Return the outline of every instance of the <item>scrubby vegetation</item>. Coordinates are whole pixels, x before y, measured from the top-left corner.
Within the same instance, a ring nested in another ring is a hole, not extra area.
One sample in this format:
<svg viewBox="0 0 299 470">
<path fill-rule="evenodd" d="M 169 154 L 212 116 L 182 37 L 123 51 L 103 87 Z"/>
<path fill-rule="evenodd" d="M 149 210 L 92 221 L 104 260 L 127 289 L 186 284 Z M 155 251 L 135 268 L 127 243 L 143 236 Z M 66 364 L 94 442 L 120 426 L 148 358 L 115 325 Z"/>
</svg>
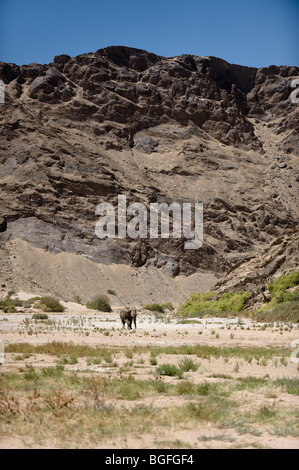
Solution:
<svg viewBox="0 0 299 470">
<path fill-rule="evenodd" d="M 21 300 L 17 299 L 12 299 L 11 297 L 14 293 L 14 291 L 10 291 L 5 298 L 5 299 L 0 301 L 0 309 L 3 310 L 4 313 L 12 313 L 16 311 L 15 307 L 18 307 L 23 305 L 23 303 Z"/>
<path fill-rule="evenodd" d="M 299 296 L 298 291 L 292 292 L 286 292 L 286 290 L 299 285 L 299 271 L 294 271 L 287 275 L 281 277 L 277 279 L 272 283 L 268 285 L 268 289 L 271 295 L 271 300 L 270 304 L 275 305 L 284 302 L 294 300 L 299 300 Z"/>
<path fill-rule="evenodd" d="M 157 303 L 152 303 L 154 304 L 148 304 L 143 306 L 142 308 L 145 309 L 155 312 L 163 313 L 164 310 L 162 305 Z"/>
<path fill-rule="evenodd" d="M 170 310 L 174 310 L 174 307 L 172 303 L 171 302 L 167 302 L 162 304 L 163 310 L 167 309 Z"/>
<path fill-rule="evenodd" d="M 65 308 L 61 304 L 58 299 L 48 296 L 40 297 L 36 296 L 24 301 L 17 298 L 13 300 L 11 297 L 14 293 L 14 291 L 10 291 L 5 298 L 5 299 L 0 301 L 0 309 L 5 313 L 12 313 L 16 312 L 16 307 L 21 307 L 28 308 L 32 307 L 40 309 L 46 312 L 64 312 Z M 38 316 L 34 316 L 33 319 L 38 319 Z M 44 315 L 42 314 L 34 314 L 36 315 Z M 41 317 L 39 319 L 43 319 Z"/>
<path fill-rule="evenodd" d="M 252 292 L 226 293 L 220 295 L 215 292 L 207 292 L 205 293 L 191 293 L 185 303 L 180 306 L 178 310 L 178 314 L 183 316 L 190 317 L 206 314 L 235 313 L 242 311 L 245 305 L 247 299 L 251 298 Z"/>
<path fill-rule="evenodd" d="M 111 295 L 116 295 L 116 294 L 115 290 L 109 289 L 108 288 L 107 293 Z"/>
<path fill-rule="evenodd" d="M 279 321 L 295 323 L 299 323 L 299 301 L 293 301 L 285 302 L 280 304 L 271 310 L 263 310 L 256 313 L 254 315 L 255 320 L 261 322 L 268 322 Z"/>
<path fill-rule="evenodd" d="M 45 313 L 36 313 L 32 315 L 32 319 L 37 320 L 46 320 L 48 319 L 48 315 Z"/>
<path fill-rule="evenodd" d="M 104 312 L 111 312 L 112 310 L 110 303 L 110 301 L 107 295 L 99 295 L 92 299 L 92 301 L 87 303 L 86 306 L 87 308 Z"/>
<path fill-rule="evenodd" d="M 270 301 L 266 305 L 259 309 L 255 316 L 258 321 L 284 321 L 299 322 L 299 290 L 289 291 L 288 290 L 299 285 L 299 273 L 297 270 L 277 279 L 272 283 L 267 286 L 271 297 Z"/>
<path fill-rule="evenodd" d="M 144 305 L 142 308 L 142 309 L 146 309 L 151 311 L 154 312 L 160 313 L 164 313 L 166 309 L 170 310 L 174 310 L 173 304 L 170 302 L 165 302 L 167 303 L 160 304 L 156 303 Z"/>
<path fill-rule="evenodd" d="M 59 300 L 53 297 L 47 296 L 43 296 L 45 297 L 41 297 L 39 301 L 40 303 L 40 308 L 45 312 L 64 312 L 65 309 L 62 304 L 60 304 Z"/>
<path fill-rule="evenodd" d="M 178 309 L 178 315 L 186 318 L 190 318 L 200 316 L 232 316 L 237 313 L 245 316 L 249 316 L 257 321 L 263 321 L 268 322 L 277 321 L 292 322 L 294 323 L 299 322 L 299 289 L 292 291 L 288 290 L 299 285 L 299 272 L 294 271 L 277 279 L 267 287 L 271 297 L 269 302 L 259 309 L 255 311 L 247 308 L 246 311 L 247 302 L 252 296 L 252 292 L 231 292 L 220 294 L 216 292 L 196 293 L 191 293 L 188 298 Z"/>
<path fill-rule="evenodd" d="M 298 396 L 298 378 L 271 378 L 267 375 L 241 377 L 221 374 L 201 377 L 199 384 L 190 375 L 197 371 L 197 359 L 189 357 L 191 351 L 182 346 L 188 356 L 179 360 L 177 365 L 166 363 L 155 369 L 156 374 L 140 379 L 124 373 L 124 368 L 116 369 L 113 375 L 109 369 L 112 365 L 109 356 L 116 352 L 130 358 L 139 352 L 139 348 L 113 351 L 105 348 L 54 342 L 38 345 L 15 343 L 7 345 L 7 351 L 22 351 L 23 355 L 13 358 L 19 361 L 25 361 L 30 358 L 29 348 L 32 353 L 57 355 L 57 362 L 45 367 L 36 367 L 25 362 L 19 364 L 19 369 L 1 374 L 0 387 L 0 404 L 1 436 L 15 436 L 27 446 L 44 446 L 44 442 L 55 447 L 89 447 L 109 445 L 115 439 L 125 438 L 128 434 L 150 438 L 165 449 L 166 439 L 172 439 L 166 446 L 198 448 L 198 441 L 216 440 L 221 446 L 223 441 L 235 442 L 240 448 L 240 436 L 250 436 L 250 441 L 242 440 L 241 445 L 246 448 L 260 446 L 261 441 L 267 445 L 270 436 L 276 437 L 295 440 L 298 435 L 298 413 L 290 395 Z M 191 429 L 197 431 L 195 440 L 181 443 L 169 437 L 178 431 L 182 433 Z M 79 368 L 75 371 L 68 365 L 77 364 L 80 357 L 80 367 L 101 363 L 103 369 L 107 366 L 107 373 L 100 374 L 92 369 Z M 147 353 L 155 357 L 160 352 L 159 348 L 148 347 Z M 165 406 L 154 406 L 160 398 Z M 278 399 L 280 392 L 285 394 L 283 402 Z M 175 345 L 171 354 L 178 354 Z M 166 354 L 166 349 L 161 347 L 161 354 Z M 276 348 L 274 357 L 279 357 L 279 352 Z M 218 348 L 219 352 L 231 348 Z M 145 400 L 151 404 L 146 405 L 140 401 Z M 228 351 L 235 356 L 236 351 Z M 187 376 L 182 380 L 184 372 Z M 129 407 L 125 401 L 131 402 Z M 214 381 L 210 377 L 219 379 Z M 247 392 L 244 398 L 243 391 Z"/>
<path fill-rule="evenodd" d="M 160 355 L 184 355 L 188 356 L 193 355 L 201 359 L 220 358 L 232 358 L 236 357 L 246 360 L 254 358 L 257 360 L 264 358 L 269 360 L 275 357 L 289 357 L 291 353 L 291 349 L 275 347 L 255 347 L 251 346 L 245 347 L 221 347 L 198 344 L 194 345 L 166 346 L 156 346 L 152 348 L 148 346 L 134 346 L 135 353 L 150 352 L 152 358 L 156 358 Z M 35 345 L 31 343 L 12 343 L 5 346 L 6 352 L 23 354 L 27 353 L 32 354 L 44 354 L 56 356 L 71 355 L 75 355 L 78 357 L 104 357 L 118 353 L 121 348 L 105 348 L 96 346 L 84 345 L 77 345 L 56 341 Z"/>
</svg>

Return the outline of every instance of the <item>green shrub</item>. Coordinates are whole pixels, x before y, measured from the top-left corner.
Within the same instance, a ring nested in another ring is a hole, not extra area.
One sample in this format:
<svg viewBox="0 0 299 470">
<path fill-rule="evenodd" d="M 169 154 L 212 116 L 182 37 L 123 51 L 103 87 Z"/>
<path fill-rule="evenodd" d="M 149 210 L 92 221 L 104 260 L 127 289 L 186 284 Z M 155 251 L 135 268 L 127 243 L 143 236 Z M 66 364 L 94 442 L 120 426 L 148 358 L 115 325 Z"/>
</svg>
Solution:
<svg viewBox="0 0 299 470">
<path fill-rule="evenodd" d="M 182 378 L 183 373 L 184 372 L 175 365 L 171 364 L 164 364 L 156 368 L 156 372 L 158 375 L 175 376 Z"/>
<path fill-rule="evenodd" d="M 194 386 L 191 382 L 185 381 L 183 381 L 179 383 L 178 384 L 176 387 L 176 393 L 179 395 L 192 395 L 194 392 Z"/>
<path fill-rule="evenodd" d="M 182 371 L 184 372 L 193 371 L 193 372 L 197 371 L 199 366 L 190 358 L 185 358 L 179 362 L 179 366 Z"/>
<path fill-rule="evenodd" d="M 111 312 L 112 310 L 108 296 L 104 295 L 98 295 L 98 296 L 92 299 L 92 301 L 87 303 L 86 306 L 87 308 L 104 312 Z"/>
<path fill-rule="evenodd" d="M 40 307 L 43 311 L 48 312 L 63 312 L 66 310 L 65 309 L 56 298 L 48 296 L 45 296 L 40 298 Z"/>
<path fill-rule="evenodd" d="M 114 290 L 110 289 L 109 290 L 108 288 L 107 293 L 111 295 L 116 295 L 116 292 Z"/>
<path fill-rule="evenodd" d="M 36 313 L 32 315 L 32 319 L 39 320 L 46 320 L 48 319 L 48 315 L 44 313 Z"/>
<path fill-rule="evenodd" d="M 33 303 L 38 300 L 40 300 L 40 297 L 38 296 L 34 296 L 36 297 L 33 297 L 27 300 L 27 302 Z"/>
<path fill-rule="evenodd" d="M 5 299 L 0 301 L 0 309 L 3 310 L 4 313 L 13 313 L 16 311 L 15 307 L 18 307 L 23 306 L 24 302 L 18 299 L 11 299 L 11 297 L 10 296 L 14 294 L 14 291 L 10 291 L 11 293 L 12 294 L 8 293 Z"/>
<path fill-rule="evenodd" d="M 142 308 L 145 309 L 155 312 L 158 312 L 163 313 L 164 310 L 162 305 L 157 303 L 152 303 L 154 304 L 148 304 L 143 306 Z"/>
<path fill-rule="evenodd" d="M 282 276 L 267 286 L 269 291 L 271 295 L 271 300 L 258 311 L 271 310 L 280 304 L 288 302 L 299 302 L 299 291 L 290 292 L 286 292 L 286 290 L 295 286 L 299 285 L 299 271 L 294 271 L 286 275 Z"/>
<path fill-rule="evenodd" d="M 174 309 L 173 304 L 171 302 L 167 302 L 162 304 L 163 309 L 168 309 L 173 311 Z"/>
<path fill-rule="evenodd" d="M 268 285 L 268 289 L 271 295 L 271 297 L 275 298 L 276 297 L 287 289 L 297 286 L 299 283 L 299 272 L 294 271 L 287 275 L 283 276 L 282 276 L 274 281 L 274 283 Z"/>
<path fill-rule="evenodd" d="M 9 303 L 6 301 L 0 301 L 0 309 L 3 310 L 4 313 L 14 313 L 16 311 L 14 305 L 15 304 Z"/>
</svg>

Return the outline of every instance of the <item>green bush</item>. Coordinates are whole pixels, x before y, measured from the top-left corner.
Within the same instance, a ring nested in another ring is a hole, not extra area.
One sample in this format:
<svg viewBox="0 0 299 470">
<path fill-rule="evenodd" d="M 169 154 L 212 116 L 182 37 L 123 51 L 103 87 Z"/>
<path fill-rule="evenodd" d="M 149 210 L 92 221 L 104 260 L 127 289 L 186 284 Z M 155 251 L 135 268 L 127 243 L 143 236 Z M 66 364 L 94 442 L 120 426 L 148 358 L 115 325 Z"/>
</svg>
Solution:
<svg viewBox="0 0 299 470">
<path fill-rule="evenodd" d="M 297 286 L 299 283 L 299 273 L 298 271 L 294 271 L 290 273 L 290 274 L 282 276 L 274 281 L 274 282 L 268 285 L 268 289 L 271 295 L 271 297 L 275 298 L 276 297 L 287 289 Z"/>
<path fill-rule="evenodd" d="M 38 300 L 40 300 L 40 297 L 38 296 L 34 296 L 36 297 L 33 297 L 27 300 L 27 302 L 33 303 Z"/>
<path fill-rule="evenodd" d="M 199 366 L 190 358 L 184 358 L 179 362 L 179 366 L 181 370 L 185 372 L 192 371 L 194 372 L 197 371 Z"/>
<path fill-rule="evenodd" d="M 18 299 L 11 299 L 11 295 L 15 294 L 14 293 L 14 291 L 10 291 L 7 295 L 5 299 L 0 301 L 0 309 L 3 310 L 4 313 L 12 313 L 16 312 L 15 306 L 16 307 L 18 307 L 23 306 L 24 302 Z"/>
<path fill-rule="evenodd" d="M 162 304 L 163 309 L 175 310 L 174 309 L 173 304 L 171 302 L 167 302 Z"/>
<path fill-rule="evenodd" d="M 299 301 L 299 290 L 297 290 L 293 292 L 286 292 L 279 294 L 276 298 L 275 296 L 275 301 L 278 305 L 279 304 L 286 302 Z"/>
<path fill-rule="evenodd" d="M 158 375 L 175 376 L 182 378 L 183 372 L 182 370 L 175 365 L 171 364 L 164 364 L 156 368 L 156 372 Z"/>
<path fill-rule="evenodd" d="M 111 295 L 116 295 L 116 292 L 114 290 L 110 289 L 109 290 L 108 288 L 107 293 Z"/>
<path fill-rule="evenodd" d="M 1 301 L 0 302 L 0 309 L 3 310 L 4 313 L 14 313 L 16 311 L 13 303 L 5 300 Z"/>
<path fill-rule="evenodd" d="M 286 290 L 295 286 L 299 285 L 299 271 L 294 271 L 286 275 L 282 276 L 267 286 L 269 291 L 271 295 L 271 300 L 258 311 L 271 310 L 278 305 L 286 302 L 299 301 L 299 291 L 291 292 L 286 292 Z"/>
<path fill-rule="evenodd" d="M 66 310 L 65 309 L 56 298 L 48 296 L 45 296 L 40 298 L 40 307 L 43 311 L 48 312 L 63 312 Z"/>
<path fill-rule="evenodd" d="M 147 309 L 154 312 L 158 312 L 163 313 L 164 310 L 162 305 L 157 303 L 152 303 L 154 304 L 149 304 L 145 305 L 141 308 L 146 309 Z"/>
<path fill-rule="evenodd" d="M 261 307 L 258 311 L 254 313 L 254 318 L 258 321 L 281 321 L 297 323 L 299 322 L 299 290 L 295 290 L 294 292 L 285 292 L 289 289 L 298 285 L 299 285 L 299 271 L 294 271 L 286 275 L 282 276 L 267 286 L 271 296 L 271 300 L 265 305 Z"/>
<path fill-rule="evenodd" d="M 111 312 L 112 310 L 108 296 L 104 295 L 99 295 L 93 299 L 92 300 L 92 301 L 87 303 L 86 306 L 87 308 L 104 312 Z"/>
<path fill-rule="evenodd" d="M 48 315 L 44 313 L 36 313 L 32 315 L 32 319 L 39 320 L 46 320 L 48 319 Z"/>
</svg>

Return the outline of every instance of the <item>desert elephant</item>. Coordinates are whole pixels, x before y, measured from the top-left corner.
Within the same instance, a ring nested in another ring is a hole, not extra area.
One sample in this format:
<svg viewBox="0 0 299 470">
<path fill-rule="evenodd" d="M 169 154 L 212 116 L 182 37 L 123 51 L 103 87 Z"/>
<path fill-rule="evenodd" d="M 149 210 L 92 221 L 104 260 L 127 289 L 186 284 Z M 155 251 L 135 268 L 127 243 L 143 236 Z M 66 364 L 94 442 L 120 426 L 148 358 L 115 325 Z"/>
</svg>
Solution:
<svg viewBox="0 0 299 470">
<path fill-rule="evenodd" d="M 125 328 L 125 324 L 127 324 L 127 328 L 130 329 L 132 329 L 132 321 L 134 321 L 135 328 L 136 330 L 136 323 L 137 311 L 135 307 L 128 307 L 130 308 L 121 309 L 120 313 L 120 317 L 123 325 L 123 328 Z"/>
</svg>

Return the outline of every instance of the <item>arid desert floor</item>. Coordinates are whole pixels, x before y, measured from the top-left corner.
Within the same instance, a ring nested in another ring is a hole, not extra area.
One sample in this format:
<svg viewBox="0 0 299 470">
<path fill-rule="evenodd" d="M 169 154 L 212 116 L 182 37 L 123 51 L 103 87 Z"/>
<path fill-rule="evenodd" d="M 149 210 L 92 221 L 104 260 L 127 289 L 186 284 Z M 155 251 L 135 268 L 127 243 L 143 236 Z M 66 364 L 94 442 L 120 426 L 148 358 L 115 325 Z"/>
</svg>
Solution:
<svg viewBox="0 0 299 470">
<path fill-rule="evenodd" d="M 299 448 L 298 409 L 298 364 L 296 360 L 296 348 L 299 342 L 299 331 L 296 325 L 278 324 L 259 324 L 242 318 L 197 318 L 191 323 L 183 322 L 171 314 L 161 315 L 139 312 L 136 330 L 122 330 L 118 309 L 114 308 L 113 313 L 81 313 L 77 311 L 60 314 L 48 314 L 47 320 L 33 320 L 31 312 L 0 315 L 0 338 L 4 346 L 4 361 L 0 367 L 0 448 L 206 448 Z"/>
</svg>

